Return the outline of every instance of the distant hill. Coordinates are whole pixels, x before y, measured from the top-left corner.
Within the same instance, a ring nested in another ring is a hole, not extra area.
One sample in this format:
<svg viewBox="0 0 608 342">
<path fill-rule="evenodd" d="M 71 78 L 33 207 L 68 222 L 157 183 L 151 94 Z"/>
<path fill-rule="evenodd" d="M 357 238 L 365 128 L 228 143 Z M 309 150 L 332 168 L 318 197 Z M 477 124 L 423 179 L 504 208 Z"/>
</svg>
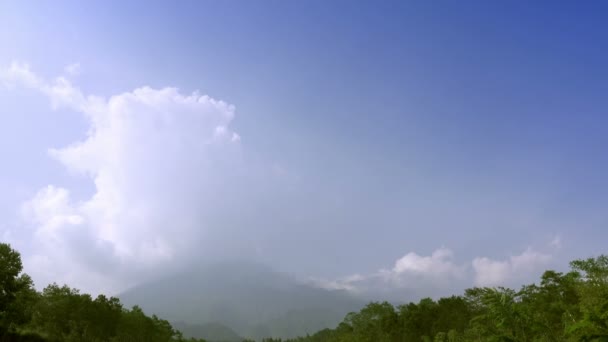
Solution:
<svg viewBox="0 0 608 342">
<path fill-rule="evenodd" d="M 135 287 L 118 296 L 128 306 L 138 304 L 148 313 L 154 313 L 173 322 L 182 322 L 188 330 L 197 333 L 191 337 L 201 337 L 212 341 L 216 340 L 207 337 L 205 329 L 210 331 L 226 333 L 226 337 L 246 337 L 259 339 L 265 337 L 293 337 L 315 332 L 328 327 L 333 328 L 340 322 L 348 312 L 359 310 L 366 303 L 343 291 L 333 291 L 321 289 L 299 283 L 291 277 L 274 271 L 262 265 L 246 262 L 225 262 L 200 267 L 186 272 Z"/>
<path fill-rule="evenodd" d="M 235 331 L 219 323 L 194 324 L 190 324 L 183 322 L 173 322 L 172 326 L 182 332 L 184 336 L 188 338 L 192 337 L 199 338 L 203 338 L 210 342 L 242 342 L 244 338 L 240 337 Z"/>
</svg>

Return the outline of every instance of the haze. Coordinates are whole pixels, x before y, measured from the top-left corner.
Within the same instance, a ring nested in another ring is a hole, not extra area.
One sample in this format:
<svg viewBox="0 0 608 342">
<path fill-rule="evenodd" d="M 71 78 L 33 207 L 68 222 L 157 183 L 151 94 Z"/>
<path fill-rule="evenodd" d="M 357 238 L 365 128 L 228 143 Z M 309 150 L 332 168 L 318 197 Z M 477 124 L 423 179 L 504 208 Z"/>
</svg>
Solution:
<svg viewBox="0 0 608 342">
<path fill-rule="evenodd" d="M 262 265 L 316 288 L 343 290 L 359 298 L 387 298 L 403 301 L 455 293 L 472 286 L 515 286 L 534 281 L 545 268 L 565 269 L 568 260 L 600 254 L 606 248 L 608 215 L 608 125 L 608 80 L 605 11 L 599 3 L 550 4 L 541 8 L 529 3 L 472 3 L 308 1 L 229 2 L 221 1 L 60 3 L 0 1 L 0 229 L 3 238 L 22 253 L 25 269 L 39 289 L 56 280 L 91 293 L 118 294 L 142 284 L 207 265 L 240 262 Z"/>
</svg>

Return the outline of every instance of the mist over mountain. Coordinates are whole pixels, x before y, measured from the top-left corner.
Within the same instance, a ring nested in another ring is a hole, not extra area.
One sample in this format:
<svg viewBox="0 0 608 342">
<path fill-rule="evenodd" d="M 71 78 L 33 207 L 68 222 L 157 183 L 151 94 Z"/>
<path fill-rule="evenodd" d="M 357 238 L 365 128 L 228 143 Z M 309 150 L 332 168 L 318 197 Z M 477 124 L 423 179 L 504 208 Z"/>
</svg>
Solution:
<svg viewBox="0 0 608 342">
<path fill-rule="evenodd" d="M 305 335 L 322 329 L 335 327 L 348 312 L 358 310 L 365 304 L 364 300 L 357 298 L 343 290 L 328 290 L 301 283 L 288 275 L 277 272 L 266 266 L 246 261 L 231 261 L 203 265 L 163 278 L 139 285 L 124 292 L 119 296 L 126 306 L 139 305 L 148 314 L 156 314 L 180 325 L 187 336 L 200 337 L 213 340 L 209 331 L 225 330 L 222 336 L 231 336 L 235 339 L 239 336 L 259 339 L 265 337 L 292 337 Z M 234 330 L 235 334 L 229 333 L 230 329 Z"/>
<path fill-rule="evenodd" d="M 242 337 L 238 335 L 235 331 L 219 323 L 194 324 L 190 324 L 183 322 L 174 322 L 172 325 L 187 337 L 191 337 L 202 338 L 208 341 L 221 342 L 239 342 L 244 341 Z"/>
</svg>

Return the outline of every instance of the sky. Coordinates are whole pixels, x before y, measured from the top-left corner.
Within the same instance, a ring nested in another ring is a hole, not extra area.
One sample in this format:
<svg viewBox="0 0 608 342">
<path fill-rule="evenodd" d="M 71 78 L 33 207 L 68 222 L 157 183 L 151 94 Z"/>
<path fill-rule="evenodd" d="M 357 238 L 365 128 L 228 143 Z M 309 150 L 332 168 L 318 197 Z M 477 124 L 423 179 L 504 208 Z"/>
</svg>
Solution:
<svg viewBox="0 0 608 342">
<path fill-rule="evenodd" d="M 117 293 L 133 285 L 197 264 L 228 259 L 254 260 L 317 286 L 385 296 L 449 295 L 471 286 L 516 286 L 536 280 L 544 269 L 567 270 L 568 261 L 606 253 L 608 213 L 608 66 L 608 28 L 605 2 L 522 3 L 391 1 L 221 1 L 39 2 L 0 0 L 0 237 L 22 253 L 25 270 L 40 288 L 56 280 L 92 293 Z"/>
</svg>

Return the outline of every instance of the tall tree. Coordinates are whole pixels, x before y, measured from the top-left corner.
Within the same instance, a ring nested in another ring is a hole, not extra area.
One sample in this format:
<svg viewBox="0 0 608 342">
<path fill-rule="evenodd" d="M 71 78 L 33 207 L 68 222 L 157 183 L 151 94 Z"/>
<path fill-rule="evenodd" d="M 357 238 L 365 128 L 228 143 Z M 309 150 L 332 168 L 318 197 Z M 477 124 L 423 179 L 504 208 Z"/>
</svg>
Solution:
<svg viewBox="0 0 608 342">
<path fill-rule="evenodd" d="M 584 260 L 578 260 L 571 262 L 571 267 L 577 272 L 581 272 L 582 280 L 578 283 L 577 290 L 580 297 L 580 308 L 582 315 L 581 319 L 568 325 L 568 333 L 572 336 L 581 341 L 608 341 L 608 256 L 603 255 L 596 258 L 591 258 Z"/>
<path fill-rule="evenodd" d="M 36 294 L 32 279 L 26 274 L 22 273 L 23 268 L 20 254 L 8 244 L 4 243 L 0 243 L 0 325 L 7 327 L 15 324 L 19 324 L 23 323 L 29 319 L 31 303 L 36 300 Z"/>
</svg>

